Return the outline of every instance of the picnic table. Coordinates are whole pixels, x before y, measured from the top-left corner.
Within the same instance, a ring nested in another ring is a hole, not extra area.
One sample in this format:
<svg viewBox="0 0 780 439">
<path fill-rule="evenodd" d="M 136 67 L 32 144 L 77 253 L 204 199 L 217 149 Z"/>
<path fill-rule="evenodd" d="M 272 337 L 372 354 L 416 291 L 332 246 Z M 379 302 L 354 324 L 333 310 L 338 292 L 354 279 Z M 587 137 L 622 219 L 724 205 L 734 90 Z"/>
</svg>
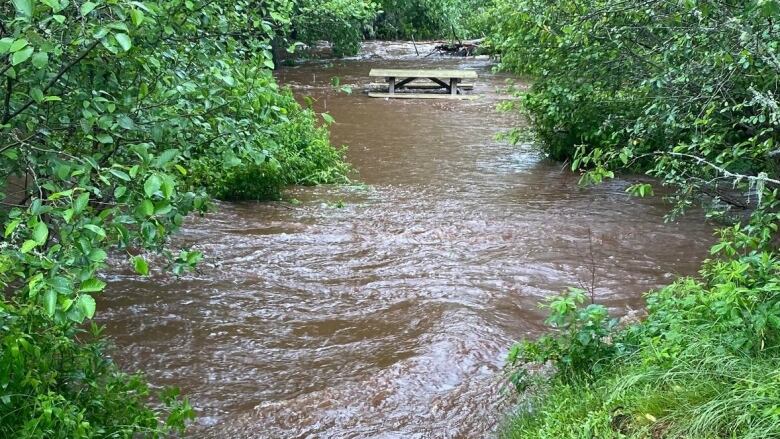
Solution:
<svg viewBox="0 0 780 439">
<path fill-rule="evenodd" d="M 432 82 L 436 87 L 447 91 L 449 97 L 456 97 L 464 92 L 459 85 L 464 79 L 476 79 L 478 76 L 476 72 L 472 70 L 468 70 L 410 69 L 372 69 L 369 73 L 369 77 L 384 77 L 388 85 L 388 93 L 369 93 L 369 96 L 380 97 L 410 97 L 408 93 L 400 94 L 396 94 L 396 92 L 409 86 L 411 82 L 420 79 L 426 79 Z M 448 95 L 437 94 L 413 95 L 413 97 L 443 97 Z"/>
</svg>

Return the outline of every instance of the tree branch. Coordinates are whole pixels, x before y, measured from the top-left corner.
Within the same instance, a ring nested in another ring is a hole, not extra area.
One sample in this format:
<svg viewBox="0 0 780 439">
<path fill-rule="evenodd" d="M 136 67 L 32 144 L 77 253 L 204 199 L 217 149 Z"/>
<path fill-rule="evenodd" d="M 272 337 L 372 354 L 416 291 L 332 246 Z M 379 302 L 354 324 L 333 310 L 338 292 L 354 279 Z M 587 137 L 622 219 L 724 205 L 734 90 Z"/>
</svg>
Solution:
<svg viewBox="0 0 780 439">
<path fill-rule="evenodd" d="M 65 73 L 82 60 L 101 42 L 99 40 L 95 40 L 77 55 L 78 56 L 62 67 L 54 77 L 50 79 L 50 80 L 42 90 L 44 93 L 56 83 Z M 12 119 L 20 114 L 32 105 L 36 101 L 30 99 L 18 109 L 9 115 L 4 116 L 1 124 L 5 124 Z"/>
</svg>

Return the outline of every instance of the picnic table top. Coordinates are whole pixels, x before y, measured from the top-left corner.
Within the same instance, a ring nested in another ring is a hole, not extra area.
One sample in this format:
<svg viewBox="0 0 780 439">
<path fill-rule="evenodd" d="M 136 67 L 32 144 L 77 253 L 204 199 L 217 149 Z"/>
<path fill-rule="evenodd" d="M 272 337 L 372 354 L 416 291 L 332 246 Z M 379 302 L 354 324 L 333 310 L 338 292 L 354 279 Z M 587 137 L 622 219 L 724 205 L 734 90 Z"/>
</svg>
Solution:
<svg viewBox="0 0 780 439">
<path fill-rule="evenodd" d="M 470 79 L 477 78 L 477 74 L 476 71 L 470 70 L 461 70 L 415 69 L 371 69 L 369 73 L 369 77 L 424 78 L 428 78 L 432 77 L 437 78 L 449 78 Z"/>
</svg>

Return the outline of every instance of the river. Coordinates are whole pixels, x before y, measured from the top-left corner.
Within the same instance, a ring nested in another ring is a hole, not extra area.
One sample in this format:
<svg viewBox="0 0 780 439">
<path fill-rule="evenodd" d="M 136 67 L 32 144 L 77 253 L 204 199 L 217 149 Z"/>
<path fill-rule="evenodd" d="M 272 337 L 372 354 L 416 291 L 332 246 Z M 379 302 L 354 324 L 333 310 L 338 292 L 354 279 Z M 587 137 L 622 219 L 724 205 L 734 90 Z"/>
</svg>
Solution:
<svg viewBox="0 0 780 439">
<path fill-rule="evenodd" d="M 511 146 L 494 139 L 497 132 L 525 124 L 517 115 L 495 111 L 509 76 L 491 73 L 491 62 L 472 58 L 417 57 L 410 43 L 366 43 L 360 56 L 351 59 L 313 61 L 277 70 L 278 79 L 300 96 L 313 96 L 317 111 L 328 111 L 337 121 L 332 127 L 333 143 L 349 145 L 348 159 L 358 172 L 355 185 L 290 188 L 285 203 L 219 203 L 217 212 L 189 222 L 174 244 L 191 245 L 206 255 L 198 271 L 178 279 L 158 272 L 144 279 L 123 271 L 112 272 L 99 315 L 116 347 L 116 360 L 124 369 L 145 371 L 152 385 L 179 385 L 200 415 L 190 432 L 191 437 L 236 438 L 489 438 L 505 412 L 500 387 L 501 364 L 511 341 L 541 333 L 545 314 L 537 303 L 571 286 L 590 283 L 593 268 L 597 299 L 617 315 L 642 307 L 642 292 L 669 283 L 675 276 L 694 274 L 713 239 L 711 227 L 695 212 L 671 224 L 662 220 L 669 207 L 658 198 L 632 199 L 623 191 L 633 178 L 618 179 L 594 188 L 577 188 L 578 177 L 561 164 L 545 159 L 530 145 Z M 473 101 L 372 99 L 362 93 L 372 67 L 476 69 L 480 76 L 473 93 L 483 97 Z M 355 88 L 352 94 L 338 92 L 330 85 L 332 76 Z M 419 49 L 424 56 L 431 47 L 424 44 Z"/>
</svg>

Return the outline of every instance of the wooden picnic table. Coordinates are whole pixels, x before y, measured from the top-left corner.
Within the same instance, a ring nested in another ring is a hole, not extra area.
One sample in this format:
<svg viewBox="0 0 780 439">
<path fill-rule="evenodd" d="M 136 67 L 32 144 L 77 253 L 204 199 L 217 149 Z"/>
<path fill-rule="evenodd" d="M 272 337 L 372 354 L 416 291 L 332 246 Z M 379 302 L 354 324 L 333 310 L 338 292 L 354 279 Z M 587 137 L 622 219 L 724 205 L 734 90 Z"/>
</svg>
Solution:
<svg viewBox="0 0 780 439">
<path fill-rule="evenodd" d="M 369 73 L 369 77 L 384 77 L 389 84 L 388 91 L 389 95 L 394 95 L 396 91 L 403 88 L 413 81 L 419 79 L 427 79 L 442 88 L 448 91 L 450 96 L 455 96 L 462 91 L 459 86 L 460 82 L 465 79 L 476 79 L 478 76 L 476 72 L 472 70 L 450 70 L 428 69 L 371 69 Z"/>
</svg>

